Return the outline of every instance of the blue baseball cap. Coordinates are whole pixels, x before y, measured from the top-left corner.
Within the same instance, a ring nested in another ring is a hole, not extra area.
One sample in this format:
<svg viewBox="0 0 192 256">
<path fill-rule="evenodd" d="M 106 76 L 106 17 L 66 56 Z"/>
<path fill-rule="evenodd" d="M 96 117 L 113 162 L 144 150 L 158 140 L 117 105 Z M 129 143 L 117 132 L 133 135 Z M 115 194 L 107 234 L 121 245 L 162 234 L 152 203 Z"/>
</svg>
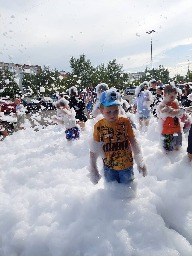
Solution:
<svg viewBox="0 0 192 256">
<path fill-rule="evenodd" d="M 119 105 L 121 104 L 120 100 L 121 102 L 121 97 L 119 92 L 114 88 L 111 88 L 103 92 L 102 93 L 100 99 L 100 103 L 107 107 L 108 106 Z"/>
</svg>

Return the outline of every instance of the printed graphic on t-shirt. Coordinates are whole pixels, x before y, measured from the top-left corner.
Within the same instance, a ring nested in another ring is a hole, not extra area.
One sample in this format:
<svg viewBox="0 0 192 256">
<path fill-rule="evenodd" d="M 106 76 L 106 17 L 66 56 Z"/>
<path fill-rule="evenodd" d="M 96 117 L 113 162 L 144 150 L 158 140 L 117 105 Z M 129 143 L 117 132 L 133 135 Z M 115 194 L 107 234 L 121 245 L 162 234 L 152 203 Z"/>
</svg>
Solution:
<svg viewBox="0 0 192 256">
<path fill-rule="evenodd" d="M 104 153 L 106 157 L 103 159 L 104 165 L 112 169 L 119 170 L 123 170 L 133 165 L 132 151 L 131 150 L 130 146 L 129 137 L 133 137 L 133 132 L 130 123 L 126 118 L 124 123 L 123 121 L 118 122 L 114 125 L 110 125 L 103 120 L 102 121 L 97 123 L 95 128 L 94 135 L 95 140 L 102 142 L 104 142 L 103 149 Z"/>
</svg>

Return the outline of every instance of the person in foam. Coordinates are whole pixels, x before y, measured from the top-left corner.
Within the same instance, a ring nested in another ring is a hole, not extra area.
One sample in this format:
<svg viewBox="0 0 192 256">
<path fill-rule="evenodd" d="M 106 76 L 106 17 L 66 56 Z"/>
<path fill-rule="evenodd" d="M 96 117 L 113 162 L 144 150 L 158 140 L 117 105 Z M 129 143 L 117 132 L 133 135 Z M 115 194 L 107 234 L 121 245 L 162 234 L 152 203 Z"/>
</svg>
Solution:
<svg viewBox="0 0 192 256">
<path fill-rule="evenodd" d="M 97 96 L 96 101 L 93 108 L 92 115 L 93 117 L 97 117 L 100 113 L 101 115 L 100 108 L 100 97 L 102 93 L 103 92 L 109 89 L 109 86 L 105 83 L 99 83 L 96 87 L 96 92 Z"/>
<path fill-rule="evenodd" d="M 103 161 L 104 177 L 107 182 L 115 181 L 119 183 L 132 184 L 134 179 L 133 165 L 135 160 L 138 169 L 145 177 L 147 174 L 147 170 L 143 160 L 142 153 L 138 143 L 135 136 L 133 129 L 130 122 L 128 118 L 120 115 L 121 96 L 120 95 L 115 88 L 110 88 L 109 90 L 102 92 L 100 99 L 100 110 L 103 116 L 103 118 L 95 123 L 94 127 L 93 136 L 90 143 L 90 174 L 91 180 L 94 184 L 98 183 L 101 176 L 98 169 L 97 163 L 97 159 L 100 155 Z"/>
</svg>

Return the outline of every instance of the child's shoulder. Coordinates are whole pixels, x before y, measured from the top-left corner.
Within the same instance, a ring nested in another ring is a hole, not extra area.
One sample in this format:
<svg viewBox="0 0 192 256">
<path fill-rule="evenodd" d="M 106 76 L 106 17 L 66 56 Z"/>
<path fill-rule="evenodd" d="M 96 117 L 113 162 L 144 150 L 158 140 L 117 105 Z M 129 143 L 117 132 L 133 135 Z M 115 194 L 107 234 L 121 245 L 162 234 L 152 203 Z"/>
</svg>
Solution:
<svg viewBox="0 0 192 256">
<path fill-rule="evenodd" d="M 128 117 L 126 116 L 121 115 L 121 116 L 118 117 L 118 122 L 122 122 L 129 123 L 130 122 Z"/>
<path fill-rule="evenodd" d="M 106 121 L 104 117 L 103 117 L 99 119 L 98 118 L 94 125 L 98 125 L 96 126 L 104 124 Z"/>
</svg>

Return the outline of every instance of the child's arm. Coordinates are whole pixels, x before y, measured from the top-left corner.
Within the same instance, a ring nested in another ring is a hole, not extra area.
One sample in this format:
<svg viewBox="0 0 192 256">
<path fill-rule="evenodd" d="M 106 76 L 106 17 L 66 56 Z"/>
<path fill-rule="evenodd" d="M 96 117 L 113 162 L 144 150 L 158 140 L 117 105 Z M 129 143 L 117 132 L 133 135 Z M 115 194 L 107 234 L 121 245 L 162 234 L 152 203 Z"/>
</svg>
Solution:
<svg viewBox="0 0 192 256">
<path fill-rule="evenodd" d="M 73 115 L 72 114 L 72 112 L 68 109 L 64 108 L 66 109 L 62 109 L 62 113 L 63 112 L 69 116 Z"/>
<path fill-rule="evenodd" d="M 63 119 L 57 116 L 53 116 L 52 119 L 53 121 L 59 123 L 57 124 L 62 124 L 63 126 L 64 122 Z"/>
<path fill-rule="evenodd" d="M 90 174 L 91 182 L 92 180 L 93 184 L 97 184 L 99 180 L 101 177 L 98 170 L 97 163 L 97 159 L 98 157 L 96 153 L 90 151 Z"/>
<path fill-rule="evenodd" d="M 188 107 L 185 108 L 188 113 L 192 113 L 192 106 Z"/>
<path fill-rule="evenodd" d="M 101 176 L 99 173 L 97 165 L 97 160 L 99 155 L 101 155 L 103 158 L 103 143 L 101 142 L 96 141 L 92 138 L 90 141 L 90 177 L 93 184 L 97 184 Z"/>
<path fill-rule="evenodd" d="M 181 109 L 177 103 L 177 109 L 175 109 L 171 107 L 166 105 L 162 102 L 159 106 L 159 112 L 162 113 L 165 118 L 169 116 L 170 117 L 181 117 L 185 111 L 182 107 Z"/>
<path fill-rule="evenodd" d="M 134 159 L 137 165 L 138 171 L 141 172 L 144 177 L 147 175 L 147 169 L 144 162 L 141 150 L 139 145 L 135 137 L 132 137 L 130 140 L 131 145 L 134 156 Z"/>
</svg>

